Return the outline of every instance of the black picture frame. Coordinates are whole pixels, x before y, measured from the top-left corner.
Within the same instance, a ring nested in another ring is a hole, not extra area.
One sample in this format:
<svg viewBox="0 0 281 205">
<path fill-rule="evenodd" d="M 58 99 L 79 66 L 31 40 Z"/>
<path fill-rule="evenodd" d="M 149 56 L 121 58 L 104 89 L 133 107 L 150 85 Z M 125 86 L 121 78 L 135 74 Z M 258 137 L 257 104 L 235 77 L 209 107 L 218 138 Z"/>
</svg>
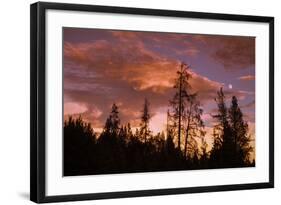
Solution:
<svg viewBox="0 0 281 205">
<path fill-rule="evenodd" d="M 102 6 L 75 4 L 55 3 L 39 2 L 31 5 L 30 10 L 30 199 L 35 202 L 39 203 L 68 201 L 85 200 L 91 200 L 115 198 L 148 196 L 191 193 L 238 190 L 268 188 L 274 188 L 274 17 L 223 14 L 195 12 L 150 9 Z M 151 190 L 145 190 L 117 192 L 97 193 L 51 196 L 46 196 L 46 178 L 45 151 L 46 141 L 45 137 L 46 131 L 45 125 L 46 103 L 46 97 L 45 93 L 46 83 L 45 76 L 46 72 L 45 63 L 45 54 L 46 50 L 45 43 L 46 32 L 45 28 L 46 24 L 46 9 L 77 11 L 123 14 L 161 16 L 188 18 L 203 19 L 256 22 L 261 22 L 269 24 L 269 109 L 269 182 L 232 185 L 209 186 L 186 188 L 178 188 Z"/>
</svg>

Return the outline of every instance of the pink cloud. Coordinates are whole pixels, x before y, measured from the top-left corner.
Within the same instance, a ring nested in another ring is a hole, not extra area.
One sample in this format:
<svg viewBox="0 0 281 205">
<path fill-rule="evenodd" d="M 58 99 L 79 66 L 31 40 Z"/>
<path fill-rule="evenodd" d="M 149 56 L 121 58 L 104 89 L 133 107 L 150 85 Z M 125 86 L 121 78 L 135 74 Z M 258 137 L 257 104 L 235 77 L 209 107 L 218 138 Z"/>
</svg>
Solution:
<svg viewBox="0 0 281 205">
<path fill-rule="evenodd" d="M 64 113 L 65 115 L 69 115 L 82 113 L 86 111 L 87 111 L 87 106 L 85 104 L 81 103 L 71 102 L 67 102 L 69 103 L 64 103 Z"/>
<path fill-rule="evenodd" d="M 245 75 L 247 76 L 242 76 L 237 79 L 245 81 L 250 81 L 255 80 L 255 76 L 251 75 Z"/>
</svg>

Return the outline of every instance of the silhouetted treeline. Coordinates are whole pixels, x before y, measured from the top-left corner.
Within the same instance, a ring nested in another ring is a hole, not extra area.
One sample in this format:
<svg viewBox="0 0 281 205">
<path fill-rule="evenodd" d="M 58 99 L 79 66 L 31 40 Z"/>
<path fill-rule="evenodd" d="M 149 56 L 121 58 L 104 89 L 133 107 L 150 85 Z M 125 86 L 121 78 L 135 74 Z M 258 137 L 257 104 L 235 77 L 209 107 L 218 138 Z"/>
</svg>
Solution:
<svg viewBox="0 0 281 205">
<path fill-rule="evenodd" d="M 225 97 L 222 89 L 221 88 L 216 99 L 218 107 L 218 112 L 213 116 L 218 122 L 213 129 L 213 133 L 214 141 L 212 149 L 210 152 L 210 164 L 214 167 L 241 167 L 249 165 L 254 166 L 255 162 L 250 162 L 250 155 L 253 150 L 253 147 L 249 145 L 251 140 L 248 134 L 248 123 L 243 120 L 243 114 L 238 105 L 238 100 L 234 95 L 232 98 L 231 105 L 229 109 L 225 106 Z"/>
<path fill-rule="evenodd" d="M 105 123 L 102 133 L 99 134 L 95 133 L 91 125 L 83 120 L 81 116 L 77 118 L 69 117 L 64 123 L 64 176 L 83 175 L 138 172 L 181 170 L 222 168 L 255 166 L 255 161 L 249 158 L 254 149 L 250 145 L 250 137 L 248 133 L 248 124 L 243 118 L 243 113 L 239 107 L 237 98 L 233 95 L 230 107 L 226 106 L 224 93 L 222 89 L 218 91 L 217 96 L 215 100 L 217 104 L 217 112 L 212 115 L 217 123 L 213 129 L 213 145 L 208 144 L 205 138 L 204 122 L 201 117 L 203 113 L 203 109 L 197 99 L 197 93 L 190 93 L 191 87 L 188 82 L 189 78 L 192 77 L 185 64 L 182 64 L 176 80 L 174 87 L 176 91 L 174 96 L 170 102 L 171 110 L 167 110 L 167 129 L 160 133 L 153 135 L 149 128 L 149 124 L 151 117 L 148 98 L 144 100 L 144 104 L 140 118 L 141 122 L 138 128 L 133 133 L 130 123 L 122 125 L 119 116 L 119 111 L 117 105 L 113 103 L 111 111 Z"/>
</svg>

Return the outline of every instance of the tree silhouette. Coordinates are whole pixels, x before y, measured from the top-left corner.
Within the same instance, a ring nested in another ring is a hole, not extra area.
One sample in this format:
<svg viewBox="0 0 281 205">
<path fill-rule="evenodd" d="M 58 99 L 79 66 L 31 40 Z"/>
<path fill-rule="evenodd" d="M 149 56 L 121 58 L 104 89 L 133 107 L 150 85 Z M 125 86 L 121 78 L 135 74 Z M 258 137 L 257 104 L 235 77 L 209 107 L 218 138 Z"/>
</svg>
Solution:
<svg viewBox="0 0 281 205">
<path fill-rule="evenodd" d="M 141 118 L 140 130 L 140 134 L 145 143 L 146 143 L 148 137 L 150 136 L 151 132 L 149 128 L 149 122 L 151 118 L 150 112 L 149 109 L 149 103 L 147 99 L 145 97 L 144 104 L 144 105 Z"/>
<path fill-rule="evenodd" d="M 250 145 L 250 138 L 247 133 L 248 133 L 248 125 L 243 119 L 243 115 L 238 105 L 238 99 L 234 96 L 232 97 L 231 106 L 228 110 L 225 104 L 225 97 L 222 88 L 221 88 L 216 99 L 218 107 L 218 114 L 212 116 L 219 122 L 214 128 L 214 140 L 213 147 L 211 151 L 211 157 L 212 166 L 217 167 L 227 167 L 248 166 L 251 164 L 249 158 L 250 154 L 253 149 Z"/>
<path fill-rule="evenodd" d="M 120 124 L 120 120 L 118 115 L 119 113 L 118 108 L 115 103 L 112 106 L 112 108 L 110 116 L 107 118 L 104 130 L 104 132 L 109 134 L 112 135 L 117 135 L 118 132 L 120 127 L 119 128 Z"/>
<path fill-rule="evenodd" d="M 185 136 L 184 151 L 184 155 L 187 156 L 187 151 L 188 151 L 187 147 L 189 144 L 189 151 L 194 157 L 196 155 L 195 154 L 191 152 L 197 152 L 197 141 L 193 138 L 197 137 L 201 137 L 205 135 L 203 119 L 202 121 L 201 117 L 203 113 L 203 110 L 200 105 L 200 103 L 196 100 L 197 94 L 190 94 L 187 99 L 188 99 L 186 111 L 186 117 Z"/>
<path fill-rule="evenodd" d="M 238 105 L 238 101 L 236 97 L 234 95 L 232 98 L 231 106 L 229 110 L 229 118 L 232 134 L 234 139 L 235 149 L 235 165 L 239 166 L 240 165 L 244 163 L 249 163 L 250 152 L 254 149 L 250 146 L 250 136 L 248 136 L 248 123 L 244 121 L 242 112 Z"/>
<path fill-rule="evenodd" d="M 178 143 L 178 147 L 181 152 L 181 138 L 183 134 L 184 139 L 183 146 L 184 146 L 183 153 L 184 156 L 189 158 L 198 157 L 198 146 L 197 142 L 194 138 L 198 136 L 204 135 L 204 124 L 201 118 L 203 111 L 197 98 L 197 93 L 190 93 L 191 87 L 188 80 L 192 77 L 189 71 L 189 67 L 186 64 L 182 63 L 180 69 L 177 73 L 177 79 L 176 77 L 174 88 L 177 89 L 175 94 L 173 98 L 170 102 L 172 106 L 172 114 L 168 114 L 172 116 L 173 120 L 174 127 L 177 127 Z"/>
<path fill-rule="evenodd" d="M 75 119 L 70 116 L 64 123 L 64 150 L 63 148 L 64 156 L 64 175 L 79 175 L 82 169 L 86 172 L 90 170 L 89 164 L 92 164 L 93 160 L 91 153 L 95 146 L 96 140 L 96 135 L 91 127 L 90 123 L 87 123 L 83 121 L 81 116 Z"/>
<path fill-rule="evenodd" d="M 212 150 L 216 152 L 216 155 L 211 155 L 217 157 L 217 159 L 213 159 L 213 160 L 218 167 L 224 166 L 229 167 L 233 167 L 235 163 L 235 145 L 228 119 L 228 110 L 225 103 L 225 96 L 223 92 L 223 91 L 222 87 L 217 93 L 217 98 L 214 99 L 217 103 L 218 109 L 218 113 L 212 116 L 218 121 L 218 123 L 214 128 L 216 133 L 217 130 L 216 138 L 218 139 L 215 139 L 216 147 L 214 146 L 217 150 Z M 221 148 L 217 149 L 219 142 L 221 143 Z"/>
<path fill-rule="evenodd" d="M 181 150 L 181 137 L 183 128 L 183 124 L 182 121 L 185 120 L 186 116 L 186 111 L 185 113 L 186 106 L 186 102 L 187 104 L 189 93 L 188 95 L 188 90 L 190 87 L 190 85 L 188 81 L 191 76 L 189 72 L 187 72 L 188 67 L 185 63 L 181 63 L 179 72 L 178 70 L 177 73 L 177 77 L 175 81 L 174 87 L 176 90 L 176 92 L 173 98 L 170 102 L 170 103 L 172 107 L 172 111 L 171 115 L 174 121 L 173 125 L 176 129 L 177 127 L 178 148 L 180 152 Z"/>
</svg>

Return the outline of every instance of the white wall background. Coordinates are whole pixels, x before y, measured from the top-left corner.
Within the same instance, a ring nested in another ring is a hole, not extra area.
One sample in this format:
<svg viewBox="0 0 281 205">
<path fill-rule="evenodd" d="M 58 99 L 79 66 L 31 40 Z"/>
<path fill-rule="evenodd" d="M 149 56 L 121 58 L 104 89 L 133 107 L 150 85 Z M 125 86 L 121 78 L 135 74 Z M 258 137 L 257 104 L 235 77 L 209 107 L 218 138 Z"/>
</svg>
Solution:
<svg viewBox="0 0 281 205">
<path fill-rule="evenodd" d="M 21 0 L 13 0 L 9 1 L 2 1 L 0 8 L 0 80 L 0 204 L 32 204 L 29 200 L 29 4 L 35 2 L 29 0 L 25 1 Z M 281 152 L 278 148 L 281 144 L 279 136 L 281 133 L 281 127 L 278 122 L 281 122 L 281 95 L 278 90 L 281 86 L 281 81 L 277 79 L 281 76 L 281 72 L 278 68 L 281 64 L 279 56 L 281 47 L 280 43 L 281 29 L 281 18 L 280 7 L 277 0 L 273 1 L 257 0 L 253 1 L 249 0 L 237 0 L 233 1 L 217 0 L 196 0 L 192 1 L 184 0 L 175 0 L 171 1 L 157 0 L 139 0 L 135 1 L 125 0 L 118 0 L 118 2 L 113 0 L 86 0 L 82 1 L 74 0 L 60 0 L 61 2 L 93 4 L 134 7 L 144 7 L 149 8 L 194 11 L 255 15 L 266 15 L 275 17 L 275 91 L 275 158 L 275 169 L 276 175 L 275 189 L 224 192 L 153 197 L 134 198 L 93 201 L 75 202 L 70 202 L 69 204 L 159 204 L 199 204 L 217 205 L 226 203 L 229 205 L 236 204 L 268 204 L 280 201 L 281 187 L 281 167 L 280 158 Z"/>
</svg>

